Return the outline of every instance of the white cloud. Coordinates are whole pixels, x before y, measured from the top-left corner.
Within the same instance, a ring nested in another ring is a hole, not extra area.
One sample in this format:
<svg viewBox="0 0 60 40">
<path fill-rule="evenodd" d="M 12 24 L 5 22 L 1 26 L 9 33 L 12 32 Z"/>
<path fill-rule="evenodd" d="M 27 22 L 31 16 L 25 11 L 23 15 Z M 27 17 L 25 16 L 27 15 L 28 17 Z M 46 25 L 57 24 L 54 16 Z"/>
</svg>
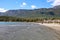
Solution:
<svg viewBox="0 0 60 40">
<path fill-rule="evenodd" d="M 31 5 L 32 10 L 33 9 L 37 7 L 35 5 Z"/>
<path fill-rule="evenodd" d="M 27 4 L 28 3 L 24 2 L 19 6 L 23 7 L 27 5 Z"/>
<path fill-rule="evenodd" d="M 22 4 L 23 5 L 27 5 L 24 1 Z"/>
<path fill-rule="evenodd" d="M 55 0 L 51 5 L 55 6 L 60 5 L 60 0 Z"/>
<path fill-rule="evenodd" d="M 52 4 L 50 5 L 55 6 L 60 5 L 60 0 L 47 0 L 47 2 L 52 2 Z"/>
<path fill-rule="evenodd" d="M 0 8 L 0 12 L 5 12 L 8 11 L 3 8 Z"/>
</svg>

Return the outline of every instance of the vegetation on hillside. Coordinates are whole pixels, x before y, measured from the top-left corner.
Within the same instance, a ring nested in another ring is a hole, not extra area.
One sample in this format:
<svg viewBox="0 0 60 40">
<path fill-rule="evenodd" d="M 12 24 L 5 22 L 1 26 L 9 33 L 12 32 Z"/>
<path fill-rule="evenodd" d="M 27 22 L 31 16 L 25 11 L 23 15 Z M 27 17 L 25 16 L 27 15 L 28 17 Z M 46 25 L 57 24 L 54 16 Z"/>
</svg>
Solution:
<svg viewBox="0 0 60 40">
<path fill-rule="evenodd" d="M 60 20 L 60 6 L 55 6 L 57 7 L 49 8 L 43 8 L 31 10 L 22 9 L 16 10 L 8 10 L 7 12 L 1 13 L 0 11 L 0 21 L 8 21 L 11 22 L 9 21 L 14 22 L 44 22 L 49 21 L 50 23 L 53 19 L 55 23 L 56 20 Z"/>
<path fill-rule="evenodd" d="M 46 17 L 34 18 L 25 18 L 21 17 L 23 18 L 18 17 L 6 16 L 0 16 L 0 21 L 11 22 L 46 22 L 47 20 L 60 20 L 60 16 L 59 18 L 51 17 Z M 48 21 L 50 22 L 52 21 Z"/>
</svg>

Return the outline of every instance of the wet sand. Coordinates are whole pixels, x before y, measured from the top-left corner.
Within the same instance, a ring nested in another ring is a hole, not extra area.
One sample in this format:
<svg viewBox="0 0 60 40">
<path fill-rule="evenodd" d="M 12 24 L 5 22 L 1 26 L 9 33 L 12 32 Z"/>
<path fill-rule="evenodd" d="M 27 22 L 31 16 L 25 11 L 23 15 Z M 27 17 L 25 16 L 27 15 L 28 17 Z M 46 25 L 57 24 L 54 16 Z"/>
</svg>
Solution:
<svg viewBox="0 0 60 40">
<path fill-rule="evenodd" d="M 0 40 L 60 40 L 60 30 L 57 30 L 47 26 L 35 23 L 21 23 L 19 24 L 7 25 L 0 25 Z"/>
</svg>

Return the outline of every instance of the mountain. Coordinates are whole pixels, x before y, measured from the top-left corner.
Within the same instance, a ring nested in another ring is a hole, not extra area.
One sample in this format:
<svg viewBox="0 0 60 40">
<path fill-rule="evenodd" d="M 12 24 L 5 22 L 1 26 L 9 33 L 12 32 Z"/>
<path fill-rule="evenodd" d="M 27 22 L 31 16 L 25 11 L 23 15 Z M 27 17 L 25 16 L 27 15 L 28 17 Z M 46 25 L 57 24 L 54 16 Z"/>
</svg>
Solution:
<svg viewBox="0 0 60 40">
<path fill-rule="evenodd" d="M 56 6 L 55 6 L 52 8 L 59 9 L 60 9 L 60 5 Z"/>
<path fill-rule="evenodd" d="M 0 12 L 0 16 L 3 16 L 5 14 L 2 12 Z"/>
<path fill-rule="evenodd" d="M 58 6 L 56 6 L 52 8 L 42 8 L 31 10 L 23 9 L 13 10 L 9 10 L 4 13 L 1 13 L 0 11 L 0 16 L 10 16 L 23 17 L 40 17 L 45 16 L 43 17 L 47 16 L 45 17 L 54 16 L 60 16 L 60 5 Z"/>
</svg>

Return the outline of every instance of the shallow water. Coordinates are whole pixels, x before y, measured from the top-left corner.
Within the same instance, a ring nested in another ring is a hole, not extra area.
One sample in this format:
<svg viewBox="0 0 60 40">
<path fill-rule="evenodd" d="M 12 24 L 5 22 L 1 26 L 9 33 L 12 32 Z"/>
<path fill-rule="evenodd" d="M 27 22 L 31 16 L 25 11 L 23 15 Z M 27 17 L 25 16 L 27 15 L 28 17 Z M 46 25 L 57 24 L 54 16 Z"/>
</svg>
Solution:
<svg viewBox="0 0 60 40">
<path fill-rule="evenodd" d="M 27 22 L 29 23 L 25 22 L 0 22 L 0 40 L 59 40 L 56 35 L 54 31 L 55 30 L 52 30 L 49 28 L 45 26 L 40 25 L 36 23 L 31 23 Z"/>
</svg>

